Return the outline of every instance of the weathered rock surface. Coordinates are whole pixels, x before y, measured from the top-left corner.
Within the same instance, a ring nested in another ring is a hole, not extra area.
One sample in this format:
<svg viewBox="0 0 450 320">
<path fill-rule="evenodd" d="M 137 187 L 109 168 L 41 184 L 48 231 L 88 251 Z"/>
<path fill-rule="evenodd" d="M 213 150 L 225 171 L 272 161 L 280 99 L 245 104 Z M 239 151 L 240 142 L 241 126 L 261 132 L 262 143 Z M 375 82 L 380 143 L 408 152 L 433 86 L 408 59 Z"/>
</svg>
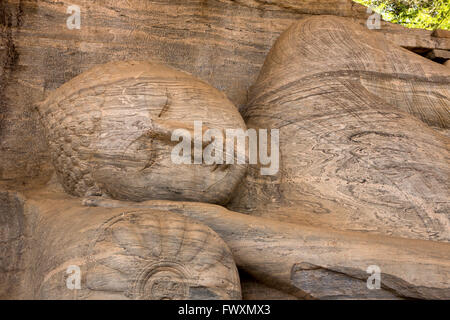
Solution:
<svg viewBox="0 0 450 320">
<path fill-rule="evenodd" d="M 227 129 L 246 129 L 245 123 L 234 105 L 219 91 L 188 74 L 159 64 L 147 62 L 118 62 L 98 66 L 71 80 L 53 92 L 38 108 L 43 121 L 55 169 L 66 192 L 78 196 L 106 194 L 116 199 L 139 201 L 154 199 L 188 200 L 217 203 L 226 203 L 245 173 L 246 165 L 225 165 L 220 168 L 214 165 L 194 164 L 194 139 L 202 141 L 203 130 L 214 129 L 223 132 Z M 187 155 L 189 164 L 178 164 L 171 158 L 174 147 L 179 141 L 172 141 L 171 135 L 179 128 L 191 134 L 184 138 L 191 148 Z M 194 131 L 194 121 L 201 122 L 200 140 Z"/>
<path fill-rule="evenodd" d="M 441 65 L 413 53 L 385 40 L 382 36 L 343 18 L 328 16 L 321 16 L 305 19 L 292 25 L 277 41 L 267 58 L 256 84 L 251 91 L 249 104 L 258 97 L 266 94 L 267 87 L 273 90 L 300 80 L 312 78 L 311 82 L 331 78 L 338 78 L 356 82 L 381 99 L 399 109 L 415 116 L 431 126 L 441 128 L 448 128 L 450 124 L 450 72 Z M 292 72 L 286 71 L 291 68 Z"/>
<path fill-rule="evenodd" d="M 450 241 L 449 175 L 449 139 L 424 123 L 449 128 L 449 92 L 450 74 L 446 68 L 399 48 L 388 49 L 389 44 L 384 44 L 380 38 L 341 18 L 329 16 L 305 19 L 293 25 L 281 36 L 268 56 L 258 79 L 251 91 L 249 103 L 244 112 L 248 128 L 280 128 L 280 170 L 277 176 L 260 176 L 258 168 L 253 167 L 230 207 L 234 210 L 288 222 L 330 227 L 342 230 L 354 230 L 419 239 Z"/>
<path fill-rule="evenodd" d="M 10 299 L 18 295 L 25 273 L 25 269 L 21 259 L 27 252 L 27 242 L 29 234 L 26 229 L 28 225 L 24 213 L 24 198 L 16 192 L 9 192 L 1 190 L 0 193 L 0 299 Z"/>
</svg>

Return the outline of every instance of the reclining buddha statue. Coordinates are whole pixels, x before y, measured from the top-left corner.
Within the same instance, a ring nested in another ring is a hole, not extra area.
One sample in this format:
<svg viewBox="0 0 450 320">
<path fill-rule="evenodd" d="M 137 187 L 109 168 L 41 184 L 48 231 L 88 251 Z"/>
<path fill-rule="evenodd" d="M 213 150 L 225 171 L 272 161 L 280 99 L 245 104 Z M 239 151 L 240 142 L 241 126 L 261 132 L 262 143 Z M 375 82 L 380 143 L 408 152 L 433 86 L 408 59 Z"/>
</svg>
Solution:
<svg viewBox="0 0 450 320">
<path fill-rule="evenodd" d="M 329 299 L 340 298 L 389 299 L 450 299 L 449 137 L 448 131 L 450 120 L 449 95 L 450 70 L 385 40 L 382 36 L 344 18 L 319 15 L 299 20 L 283 32 L 270 51 L 241 113 L 223 93 L 191 75 L 160 63 L 148 61 L 118 61 L 96 66 L 62 85 L 37 105 L 56 176 L 45 188 L 24 192 L 14 205 L 25 213 L 30 240 L 28 253 L 21 258 L 36 265 L 24 271 L 14 294 L 19 298 L 44 299 L 221 299 L 260 298 Z M 199 154 L 190 154 L 186 162 L 174 163 L 174 148 L 183 140 L 190 138 L 188 149 L 200 148 L 200 159 L 213 143 L 215 155 L 241 157 L 237 147 L 230 150 L 217 143 L 217 134 L 233 130 L 245 133 L 249 142 L 251 133 L 275 129 L 278 135 L 271 134 L 266 153 L 277 154 L 278 169 L 274 174 L 262 175 L 260 169 L 267 163 L 251 162 L 252 142 L 247 143 L 242 161 L 197 162 Z M 368 280 L 374 267 L 381 272 L 381 284 L 375 291 L 368 287 Z M 68 268 L 74 266 L 81 276 L 77 289 L 70 288 Z M 197 141 L 196 123 L 201 123 L 200 139 L 212 132 L 207 140 Z"/>
</svg>

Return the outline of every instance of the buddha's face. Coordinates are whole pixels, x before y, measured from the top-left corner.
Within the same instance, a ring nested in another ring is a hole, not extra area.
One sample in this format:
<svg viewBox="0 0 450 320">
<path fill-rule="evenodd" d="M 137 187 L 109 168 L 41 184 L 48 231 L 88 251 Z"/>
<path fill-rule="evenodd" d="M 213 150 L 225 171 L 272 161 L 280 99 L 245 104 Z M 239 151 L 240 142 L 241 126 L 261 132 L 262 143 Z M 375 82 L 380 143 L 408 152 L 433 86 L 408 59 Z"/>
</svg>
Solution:
<svg viewBox="0 0 450 320">
<path fill-rule="evenodd" d="M 235 107 L 225 99 L 214 100 L 215 97 L 203 96 L 201 91 L 194 87 L 173 93 L 173 87 L 166 93 L 167 85 L 163 88 L 151 89 L 153 95 L 149 97 L 140 97 L 130 102 L 134 109 L 131 115 L 122 95 L 110 97 L 108 103 L 111 107 L 105 110 L 106 114 L 99 123 L 100 133 L 96 150 L 102 151 L 96 154 L 94 159 L 93 178 L 102 190 L 117 199 L 128 199 L 138 201 L 146 199 L 171 199 L 221 203 L 225 202 L 245 172 L 245 165 L 206 164 L 204 158 L 195 160 L 195 152 L 203 154 L 209 143 L 203 140 L 204 133 L 209 129 L 215 129 L 221 133 L 228 129 L 245 129 L 245 125 Z M 188 147 L 180 151 L 180 143 Z M 200 137 L 200 145 L 195 141 Z M 119 91 L 111 88 L 112 93 Z M 223 145 L 226 137 L 222 136 Z M 174 160 L 174 152 L 178 158 Z"/>
<path fill-rule="evenodd" d="M 90 71 L 81 79 L 75 78 L 69 82 L 74 95 L 62 98 L 48 108 L 55 113 L 64 113 L 63 117 L 55 119 L 49 135 L 50 142 L 53 146 L 52 154 L 56 156 L 55 165 L 67 190 L 78 195 L 102 193 L 117 199 L 139 201 L 154 199 L 170 199 L 216 203 L 225 203 L 245 173 L 246 165 L 223 165 L 206 164 L 201 158 L 199 163 L 194 164 L 194 140 L 199 138 L 194 131 L 194 123 L 201 124 L 200 139 L 207 129 L 217 129 L 220 133 L 227 129 L 246 129 L 245 124 L 235 106 L 222 93 L 187 74 L 157 65 L 137 62 L 119 66 L 112 70 L 105 67 L 95 72 Z M 183 152 L 185 160 L 180 163 L 173 159 L 174 147 L 186 139 L 191 138 L 190 149 Z M 65 149 L 71 148 L 75 143 L 78 149 L 69 151 L 70 157 L 66 157 Z M 182 130 L 184 137 L 172 138 L 173 133 Z M 68 171 L 73 168 L 82 172 L 80 177 Z M 207 145 L 200 142 L 200 155 Z M 63 164 L 68 161 L 72 164 L 74 157 L 76 164 L 67 166 Z M 70 142 L 63 141 L 66 136 Z"/>
</svg>

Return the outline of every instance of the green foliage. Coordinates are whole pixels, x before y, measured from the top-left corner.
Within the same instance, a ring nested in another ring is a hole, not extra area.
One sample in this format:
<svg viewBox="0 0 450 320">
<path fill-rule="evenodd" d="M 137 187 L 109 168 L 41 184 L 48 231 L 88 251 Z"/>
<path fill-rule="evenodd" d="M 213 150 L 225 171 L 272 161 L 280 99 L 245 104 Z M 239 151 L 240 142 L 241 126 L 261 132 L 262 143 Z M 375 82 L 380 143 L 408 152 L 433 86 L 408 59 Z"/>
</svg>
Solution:
<svg viewBox="0 0 450 320">
<path fill-rule="evenodd" d="M 398 23 L 410 28 L 437 29 L 450 29 L 450 0 L 354 0 L 354 1 L 371 8 L 376 12 L 382 15 L 383 19 L 394 23 Z"/>
</svg>

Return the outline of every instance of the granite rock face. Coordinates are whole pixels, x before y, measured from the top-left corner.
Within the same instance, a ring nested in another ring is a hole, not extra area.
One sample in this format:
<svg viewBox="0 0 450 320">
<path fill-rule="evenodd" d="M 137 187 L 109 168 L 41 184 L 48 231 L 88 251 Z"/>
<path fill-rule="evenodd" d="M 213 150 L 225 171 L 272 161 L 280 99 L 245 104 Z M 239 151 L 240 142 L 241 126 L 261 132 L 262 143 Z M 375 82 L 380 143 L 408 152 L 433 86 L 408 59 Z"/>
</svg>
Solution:
<svg viewBox="0 0 450 320">
<path fill-rule="evenodd" d="M 80 6 L 81 28 L 68 28 L 68 3 L 56 1 L 8 0 L 0 2 L 0 243 L 0 299 L 450 299 L 449 132 L 449 91 L 450 77 L 449 68 L 405 50 L 445 55 L 450 48 L 450 41 L 445 32 L 406 29 L 382 21 L 380 30 L 367 30 L 367 9 L 346 0 L 304 1 L 276 0 L 101 1 L 73 0 L 70 5 Z M 248 129 L 279 130 L 279 144 L 264 145 L 271 153 L 279 146 L 278 172 L 262 176 L 261 164 L 195 163 L 195 145 L 203 153 L 213 142 L 198 139 L 211 129 L 223 134 L 227 129 L 242 130 Z M 190 152 L 183 163 L 174 162 L 173 151 L 183 138 L 189 139 Z M 378 287 L 371 287 L 369 280 L 378 273 Z"/>
</svg>

